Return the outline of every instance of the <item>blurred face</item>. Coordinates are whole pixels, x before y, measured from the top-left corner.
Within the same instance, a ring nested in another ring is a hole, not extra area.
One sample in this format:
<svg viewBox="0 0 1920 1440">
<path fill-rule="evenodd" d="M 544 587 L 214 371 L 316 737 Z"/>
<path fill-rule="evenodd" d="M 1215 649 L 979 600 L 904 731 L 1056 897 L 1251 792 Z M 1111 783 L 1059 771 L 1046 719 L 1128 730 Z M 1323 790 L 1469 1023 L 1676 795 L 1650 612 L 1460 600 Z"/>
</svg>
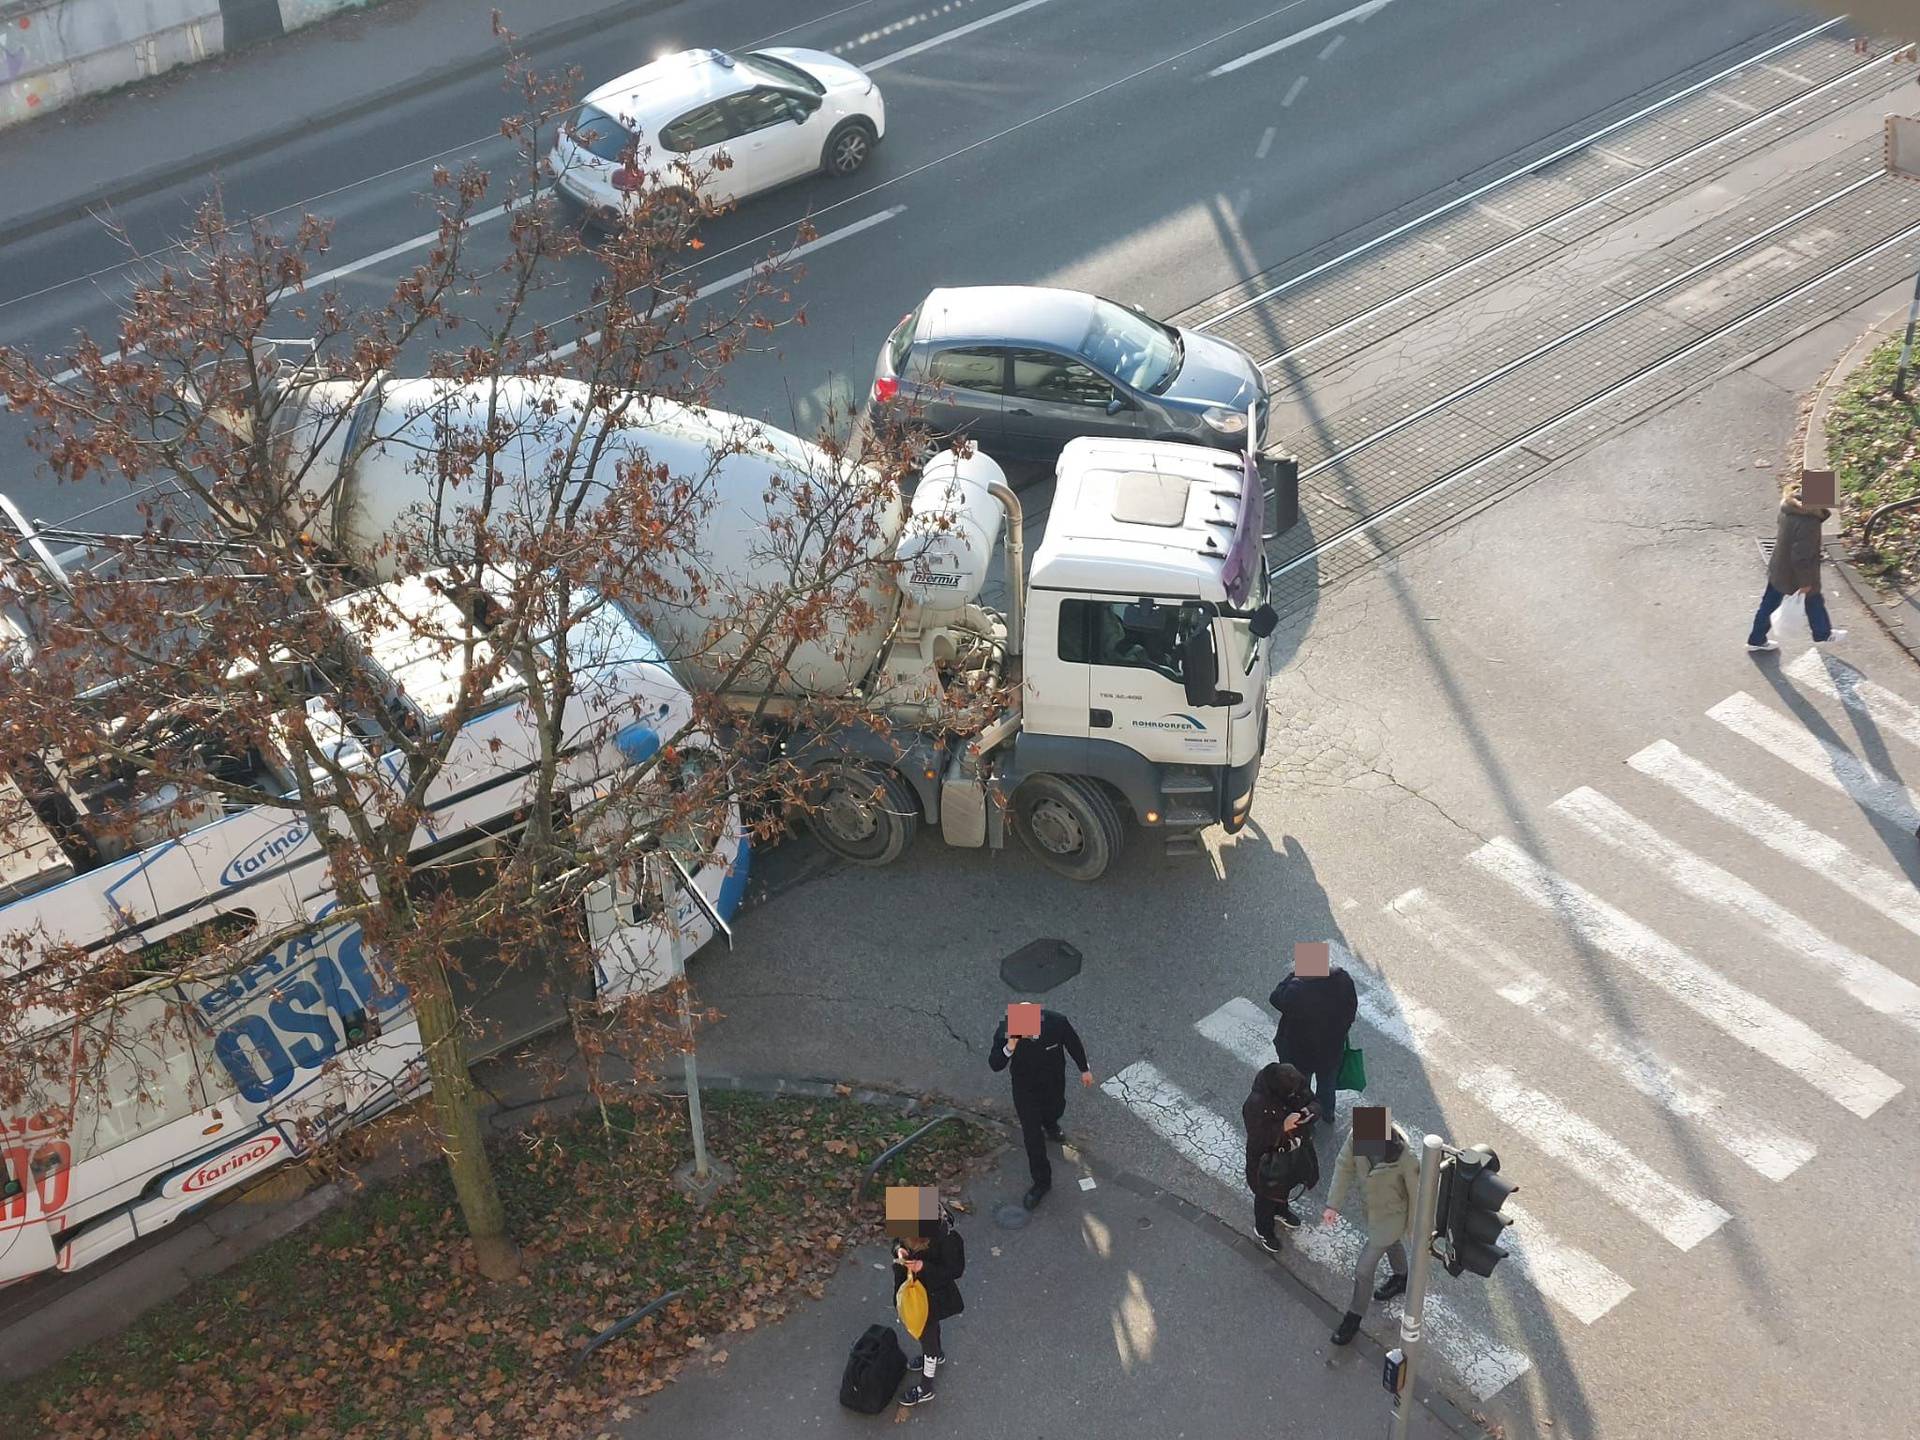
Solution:
<svg viewBox="0 0 1920 1440">
<path fill-rule="evenodd" d="M 1330 972 L 1330 958 L 1329 947 L 1326 942 L 1299 942 L 1294 949 L 1294 973 L 1301 978 L 1326 978 Z"/>
</svg>

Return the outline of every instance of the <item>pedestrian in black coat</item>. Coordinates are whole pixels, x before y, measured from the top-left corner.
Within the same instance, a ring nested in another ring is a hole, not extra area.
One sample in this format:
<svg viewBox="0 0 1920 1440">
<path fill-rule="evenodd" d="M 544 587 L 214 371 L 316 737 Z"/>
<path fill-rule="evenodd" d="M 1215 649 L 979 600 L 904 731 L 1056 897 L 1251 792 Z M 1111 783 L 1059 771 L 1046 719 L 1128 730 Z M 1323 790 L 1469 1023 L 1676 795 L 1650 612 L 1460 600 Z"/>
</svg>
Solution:
<svg viewBox="0 0 1920 1440">
<path fill-rule="evenodd" d="M 1272 1187 L 1261 1183 L 1260 1166 L 1262 1157 L 1272 1153 L 1287 1154 L 1311 1146 L 1311 1128 L 1317 1115 L 1307 1079 L 1295 1066 L 1275 1062 L 1257 1072 L 1241 1111 L 1246 1133 L 1246 1182 L 1254 1198 L 1254 1220 L 1257 1237 L 1269 1252 L 1279 1253 L 1280 1245 L 1274 1229 L 1276 1219 L 1290 1229 L 1298 1229 L 1301 1222 L 1289 1204 L 1291 1186 Z"/>
<path fill-rule="evenodd" d="M 1033 1185 L 1022 1199 L 1027 1210 L 1035 1209 L 1051 1187 L 1052 1172 L 1044 1141 L 1064 1139 L 1058 1124 L 1064 1112 L 1066 1091 L 1066 1061 L 1070 1056 L 1080 1072 L 1082 1086 L 1092 1086 L 1093 1078 L 1083 1043 L 1071 1023 L 1059 1013 L 1041 1009 L 1038 1036 L 1009 1038 L 1007 1021 L 1003 1020 L 994 1033 L 988 1059 L 993 1071 L 1010 1069 L 1015 1110 L 1021 1125 Z"/>
<path fill-rule="evenodd" d="M 914 1364 L 922 1378 L 901 1397 L 902 1405 L 918 1405 L 934 1398 L 936 1369 L 945 1359 L 940 1322 L 964 1312 L 964 1302 L 957 1283 L 965 1268 L 964 1245 L 944 1208 L 931 1235 L 906 1237 L 896 1242 L 893 1279 L 896 1292 L 912 1272 L 928 1291 L 929 1315 L 921 1336 L 922 1354 Z"/>
<path fill-rule="evenodd" d="M 1342 968 L 1331 966 L 1325 942 L 1296 944 L 1294 971 L 1275 988 L 1268 1003 L 1281 1015 L 1273 1042 L 1279 1061 L 1292 1065 L 1313 1080 L 1313 1091 L 1323 1123 L 1321 1131 L 1330 1135 L 1334 1129 L 1336 1081 L 1349 1032 L 1357 1012 L 1357 993 L 1352 978 Z"/>
</svg>

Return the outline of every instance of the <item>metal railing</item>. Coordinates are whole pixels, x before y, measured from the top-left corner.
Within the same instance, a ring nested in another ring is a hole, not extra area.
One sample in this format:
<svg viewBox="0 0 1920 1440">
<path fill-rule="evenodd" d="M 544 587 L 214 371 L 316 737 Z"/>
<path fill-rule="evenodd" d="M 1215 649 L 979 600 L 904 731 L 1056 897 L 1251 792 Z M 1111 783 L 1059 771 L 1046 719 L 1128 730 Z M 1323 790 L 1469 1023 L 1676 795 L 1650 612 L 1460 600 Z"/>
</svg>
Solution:
<svg viewBox="0 0 1920 1440">
<path fill-rule="evenodd" d="M 964 1122 L 967 1118 L 957 1113 L 949 1113 L 937 1117 L 886 1149 L 869 1164 L 855 1188 L 853 1199 L 855 1205 L 865 1203 L 874 1177 L 885 1164 L 914 1144 L 931 1131 L 941 1125 L 950 1122 Z"/>
<path fill-rule="evenodd" d="M 675 1289 L 654 1299 L 595 1335 L 575 1358 L 571 1368 L 576 1374 L 593 1353 L 609 1342 L 629 1332 L 644 1320 L 667 1304 L 685 1293 L 683 1289 Z"/>
</svg>

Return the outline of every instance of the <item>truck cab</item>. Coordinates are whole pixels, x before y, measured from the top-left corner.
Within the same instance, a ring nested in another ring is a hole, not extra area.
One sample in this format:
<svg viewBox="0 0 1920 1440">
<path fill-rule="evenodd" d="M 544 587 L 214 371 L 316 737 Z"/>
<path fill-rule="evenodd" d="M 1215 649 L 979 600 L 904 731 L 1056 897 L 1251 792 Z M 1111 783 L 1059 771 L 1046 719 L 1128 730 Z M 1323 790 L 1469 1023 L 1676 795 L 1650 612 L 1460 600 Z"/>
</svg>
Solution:
<svg viewBox="0 0 1920 1440">
<path fill-rule="evenodd" d="M 1193 833 L 1216 822 L 1235 832 L 1246 822 L 1265 739 L 1273 627 L 1263 550 L 1264 485 L 1253 459 L 1184 444 L 1085 437 L 1070 442 L 1060 457 L 1046 531 L 1030 570 L 1023 617 L 1022 725 L 1002 784 L 1013 798 L 1017 830 L 1055 865 L 1088 842 L 1110 817 L 1075 813 L 1092 782 L 1104 791 L 1108 810 L 1120 799 L 1136 823 L 1192 845 Z"/>
</svg>

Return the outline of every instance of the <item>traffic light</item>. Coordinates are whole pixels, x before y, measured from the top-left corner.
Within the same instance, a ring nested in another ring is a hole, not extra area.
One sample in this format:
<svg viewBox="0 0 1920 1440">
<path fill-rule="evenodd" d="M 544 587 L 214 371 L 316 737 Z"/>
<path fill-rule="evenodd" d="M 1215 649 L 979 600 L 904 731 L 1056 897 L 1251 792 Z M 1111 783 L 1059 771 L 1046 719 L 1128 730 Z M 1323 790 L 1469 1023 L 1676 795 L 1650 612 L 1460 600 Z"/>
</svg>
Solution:
<svg viewBox="0 0 1920 1440">
<path fill-rule="evenodd" d="M 1513 1218 L 1498 1213 L 1518 1187 L 1498 1176 L 1499 1162 L 1497 1154 L 1482 1147 L 1455 1152 L 1442 1163 L 1438 1218 L 1449 1240 L 1448 1273 L 1456 1277 L 1466 1270 L 1487 1278 L 1507 1252 L 1496 1243 Z"/>
</svg>

